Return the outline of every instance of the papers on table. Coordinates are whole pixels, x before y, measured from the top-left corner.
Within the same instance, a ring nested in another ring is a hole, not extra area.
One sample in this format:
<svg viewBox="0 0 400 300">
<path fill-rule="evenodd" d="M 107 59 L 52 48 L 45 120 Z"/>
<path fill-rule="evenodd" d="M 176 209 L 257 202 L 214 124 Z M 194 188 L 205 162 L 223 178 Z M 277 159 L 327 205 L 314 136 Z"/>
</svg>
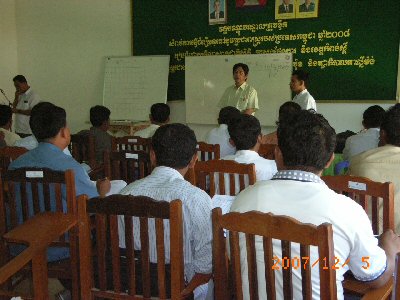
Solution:
<svg viewBox="0 0 400 300">
<path fill-rule="evenodd" d="M 214 197 L 212 199 L 212 204 L 213 208 L 220 207 L 222 210 L 222 214 L 225 214 L 229 212 L 230 210 L 230 208 L 235 198 L 235 196 L 221 195 L 214 195 Z"/>
</svg>

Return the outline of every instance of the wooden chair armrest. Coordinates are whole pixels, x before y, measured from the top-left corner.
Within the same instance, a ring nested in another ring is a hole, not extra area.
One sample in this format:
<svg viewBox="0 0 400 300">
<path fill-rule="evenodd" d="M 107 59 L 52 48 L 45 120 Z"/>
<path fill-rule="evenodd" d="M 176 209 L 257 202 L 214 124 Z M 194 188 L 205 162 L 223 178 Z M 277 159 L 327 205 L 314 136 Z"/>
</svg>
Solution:
<svg viewBox="0 0 400 300">
<path fill-rule="evenodd" d="M 212 274 L 204 274 L 196 273 L 195 275 L 182 292 L 181 294 L 182 298 L 185 298 L 191 295 L 195 289 L 201 285 L 208 283 L 211 278 L 212 278 Z"/>
<path fill-rule="evenodd" d="M 369 289 L 362 298 L 362 300 L 383 300 L 387 299 L 390 295 L 393 288 L 393 278 L 391 278 L 385 285 L 379 288 L 373 289 Z"/>
<path fill-rule="evenodd" d="M 12 276 L 16 273 L 32 260 L 33 257 L 35 253 L 35 249 L 37 253 L 38 248 L 34 246 L 26 249 L 21 253 L 10 261 L 0 268 L 0 285 L 4 283 Z"/>
<path fill-rule="evenodd" d="M 17 227 L 6 233 L 3 237 L 6 242 L 15 243 L 26 244 L 31 246 L 34 245 L 45 249 L 50 243 L 59 238 L 63 234 L 71 229 L 77 222 L 76 216 L 59 212 L 44 212 L 37 215 Z"/>
</svg>

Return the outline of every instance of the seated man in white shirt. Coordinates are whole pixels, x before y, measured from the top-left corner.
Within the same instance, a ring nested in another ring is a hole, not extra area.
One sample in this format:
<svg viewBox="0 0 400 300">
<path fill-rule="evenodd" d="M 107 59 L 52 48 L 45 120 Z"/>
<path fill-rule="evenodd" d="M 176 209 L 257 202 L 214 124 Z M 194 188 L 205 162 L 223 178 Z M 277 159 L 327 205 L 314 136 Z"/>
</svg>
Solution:
<svg viewBox="0 0 400 300">
<path fill-rule="evenodd" d="M 120 192 L 124 195 L 140 195 L 147 196 L 160 201 L 170 201 L 177 199 L 182 200 L 184 229 L 184 267 L 185 277 L 189 281 L 194 278 L 201 279 L 205 283 L 209 280 L 212 269 L 212 250 L 211 246 L 212 236 L 211 211 L 211 200 L 207 193 L 185 181 L 184 176 L 189 169 L 193 167 L 197 159 L 197 142 L 194 132 L 188 127 L 182 124 L 168 124 L 158 128 L 152 138 L 152 148 L 150 152 L 151 161 L 156 167 L 149 176 L 131 183 Z M 150 262 L 157 263 L 156 240 L 154 225 L 149 225 Z M 135 249 L 140 249 L 139 229 L 139 221 L 134 218 Z M 121 226 L 124 218 L 120 218 L 119 222 L 120 240 L 120 247 L 125 249 L 124 230 L 125 226 Z M 207 285 L 203 285 L 195 290 L 195 299 L 203 299 Z M 166 260 L 169 261 L 170 254 L 169 241 L 165 245 Z M 164 223 L 165 239 L 169 240 L 169 224 Z"/>
<path fill-rule="evenodd" d="M 335 141 L 335 132 L 323 116 L 312 112 L 303 110 L 291 118 L 291 123 L 287 122 L 280 123 L 278 127 L 278 147 L 276 151 L 276 159 L 279 171 L 271 180 L 259 182 L 240 193 L 231 206 L 231 211 L 238 212 L 245 212 L 254 210 L 292 217 L 301 222 L 317 225 L 327 222 L 333 225 L 334 252 L 337 261 L 341 262 L 340 267 L 336 270 L 337 296 L 339 300 L 344 298 L 342 285 L 343 276 L 346 271 L 351 270 L 355 278 L 374 288 L 381 286 L 391 278 L 394 269 L 396 253 L 400 251 L 400 238 L 391 230 L 384 233 L 379 239 L 379 244 L 372 231 L 370 220 L 362 207 L 350 198 L 336 193 L 328 188 L 320 178 L 323 169 L 331 163 L 334 157 Z M 302 299 L 301 269 L 290 269 L 293 273 L 293 299 Z M 312 268 L 311 273 L 313 292 L 312 300 L 320 299 L 318 268 Z M 266 299 L 265 276 L 263 271 L 258 274 L 259 299 Z M 277 299 L 283 299 L 282 290 L 282 274 L 281 270 L 275 272 L 277 287 Z M 245 298 L 248 293 L 248 285 L 247 274 L 242 273 L 243 287 Z M 274 240 L 274 255 L 281 257 L 280 241 Z M 298 245 L 292 244 L 291 253 L 292 257 L 301 257 Z M 315 261 L 319 258 L 316 248 L 312 246 L 310 256 L 310 261 Z M 256 242 L 257 257 L 262 257 L 263 249 L 262 242 Z M 264 270 L 264 260 L 257 260 L 257 270 Z M 247 266 L 243 265 L 241 270 L 247 270 Z M 246 265 L 246 260 L 241 261 Z"/>
<path fill-rule="evenodd" d="M 221 109 L 219 113 L 218 121 L 219 127 L 212 129 L 207 135 L 205 141 L 209 144 L 220 144 L 220 157 L 224 157 L 228 155 L 232 155 L 236 153 L 236 148 L 229 142 L 230 138 L 228 130 L 228 124 L 234 120 L 240 118 L 241 113 L 236 107 L 228 106 Z"/>
<path fill-rule="evenodd" d="M 374 148 L 378 147 L 380 132 L 380 126 L 384 117 L 385 111 L 382 107 L 378 105 L 374 105 L 366 109 L 363 114 L 363 119 L 362 123 L 364 127 L 364 130 L 358 134 L 350 137 L 346 140 L 345 147 L 343 151 L 343 160 L 350 160 L 354 156 L 358 154 Z"/>
<path fill-rule="evenodd" d="M 316 104 L 315 100 L 308 91 L 307 88 L 309 84 L 309 74 L 302 70 L 297 70 L 292 73 L 290 85 L 291 90 L 296 94 L 293 100 L 295 103 L 299 104 L 302 109 L 305 110 L 313 109 L 313 110 L 317 111 Z"/>
<path fill-rule="evenodd" d="M 15 142 L 16 142 L 22 138 L 17 134 L 11 131 L 12 123 L 12 110 L 9 106 L 5 105 L 0 105 L 0 130 L 4 135 L 4 140 L 7 146 L 14 146 Z"/>
<path fill-rule="evenodd" d="M 138 131 L 133 135 L 138 136 L 144 138 L 151 138 L 154 134 L 157 129 L 161 126 L 168 123 L 170 114 L 170 109 L 168 105 L 164 103 L 156 103 L 151 106 L 151 112 L 149 116 L 149 117 L 151 124 L 150 126 L 141 130 Z"/>
<path fill-rule="evenodd" d="M 254 163 L 256 171 L 256 181 L 265 180 L 269 180 L 277 171 L 277 169 L 275 161 L 266 159 L 260 156 L 258 152 L 262 139 L 261 128 L 259 120 L 253 116 L 244 114 L 241 114 L 240 118 L 228 125 L 228 129 L 230 136 L 230 142 L 235 146 L 237 150 L 235 154 L 224 157 L 221 159 L 228 160 L 233 160 L 239 163 L 249 164 Z M 227 174 L 225 181 L 225 188 L 227 189 L 229 185 L 229 178 Z M 235 192 L 239 193 L 239 184 L 235 184 L 237 191 Z M 245 178 L 246 186 L 248 178 Z"/>
</svg>

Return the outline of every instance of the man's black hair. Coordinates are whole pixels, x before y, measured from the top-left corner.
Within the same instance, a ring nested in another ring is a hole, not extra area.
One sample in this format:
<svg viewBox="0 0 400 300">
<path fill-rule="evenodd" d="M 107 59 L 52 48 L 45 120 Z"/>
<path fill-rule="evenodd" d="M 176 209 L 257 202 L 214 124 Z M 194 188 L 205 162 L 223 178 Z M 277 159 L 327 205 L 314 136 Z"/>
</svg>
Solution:
<svg viewBox="0 0 400 300">
<path fill-rule="evenodd" d="M 293 71 L 292 76 L 296 76 L 298 80 L 300 80 L 304 81 L 305 87 L 308 88 L 309 84 L 309 73 L 305 71 L 300 69 L 301 70 L 297 70 Z"/>
<path fill-rule="evenodd" d="M 27 83 L 27 81 L 25 77 L 26 76 L 20 75 L 16 75 L 13 79 L 13 81 L 16 81 L 22 83 Z"/>
<path fill-rule="evenodd" d="M 290 122 L 280 122 L 277 130 L 278 144 L 282 154 L 285 167 L 290 169 L 307 171 L 317 173 L 324 169 L 331 157 L 335 149 L 336 141 L 336 135 L 334 130 L 323 116 L 312 111 L 306 110 L 302 110 L 292 116 Z"/>
<path fill-rule="evenodd" d="M 157 122 L 158 123 L 165 123 L 168 119 L 170 115 L 170 108 L 167 104 L 163 103 L 156 103 L 151 106 L 151 114 L 153 121 Z"/>
<path fill-rule="evenodd" d="M 239 110 L 235 107 L 232 106 L 222 107 L 219 113 L 218 122 L 218 124 L 224 124 L 228 125 L 231 122 L 239 118 L 240 118 L 241 114 Z"/>
<path fill-rule="evenodd" d="M 291 101 L 287 101 L 280 106 L 279 111 L 279 119 L 277 123 L 278 126 L 278 123 L 287 120 L 289 120 L 292 115 L 300 111 L 301 109 L 300 105 L 295 102 Z"/>
<path fill-rule="evenodd" d="M 66 113 L 64 109 L 53 104 L 48 102 L 40 102 L 32 108 L 29 123 L 33 134 L 39 142 L 48 140 L 54 137 L 59 133 L 60 129 L 66 127 Z"/>
<path fill-rule="evenodd" d="M 90 121 L 93 127 L 98 127 L 102 126 L 104 122 L 109 120 L 110 118 L 110 110 L 106 107 L 98 105 L 95 106 L 90 108 Z"/>
<path fill-rule="evenodd" d="M 157 164 L 157 166 L 164 166 L 176 169 L 181 169 L 187 167 L 196 151 L 197 143 L 196 137 L 193 131 L 187 125 L 176 123 L 174 124 L 167 124 L 158 128 L 152 138 L 152 148 L 155 153 Z"/>
<path fill-rule="evenodd" d="M 336 136 L 336 142 L 335 153 L 342 154 L 345 147 L 346 140 L 350 137 L 357 134 L 354 132 L 349 130 L 345 130 L 347 131 L 339 133 Z"/>
<path fill-rule="evenodd" d="M 363 124 L 365 128 L 379 128 L 383 120 L 385 114 L 385 110 L 380 106 L 378 105 L 374 105 L 369 107 L 364 111 L 363 116 Z"/>
<path fill-rule="evenodd" d="M 259 120 L 253 116 L 245 114 L 241 114 L 237 120 L 231 122 L 228 126 L 228 130 L 230 137 L 233 141 L 235 145 L 237 150 L 248 150 L 252 148 L 257 144 L 257 140 L 261 133 L 261 128 Z"/>
<path fill-rule="evenodd" d="M 246 76 L 247 76 L 249 72 L 249 68 L 247 64 L 242 63 L 238 63 L 234 65 L 233 68 L 233 73 L 235 73 L 236 69 L 239 69 L 237 68 L 242 67 L 243 70 Z"/>
<path fill-rule="evenodd" d="M 12 118 L 12 112 L 11 108 L 7 105 L 0 105 L 0 127 L 2 127 L 6 125 Z"/>
<path fill-rule="evenodd" d="M 387 143 L 392 145 L 399 146 L 400 148 L 400 103 L 398 103 L 387 110 L 385 114 L 382 122 L 380 128 L 385 131 L 387 140 Z"/>
</svg>

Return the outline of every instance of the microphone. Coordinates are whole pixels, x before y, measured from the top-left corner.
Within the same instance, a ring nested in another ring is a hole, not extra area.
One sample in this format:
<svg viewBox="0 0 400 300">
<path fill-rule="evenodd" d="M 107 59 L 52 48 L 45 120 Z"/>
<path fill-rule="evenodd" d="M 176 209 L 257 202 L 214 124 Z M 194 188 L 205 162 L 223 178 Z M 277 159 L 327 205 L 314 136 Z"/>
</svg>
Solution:
<svg viewBox="0 0 400 300">
<path fill-rule="evenodd" d="M 6 95 L 3 89 L 0 88 L 0 92 L 2 93 L 4 97 L 8 102 L 10 107 L 14 107 L 13 106 L 11 102 Z"/>
</svg>

